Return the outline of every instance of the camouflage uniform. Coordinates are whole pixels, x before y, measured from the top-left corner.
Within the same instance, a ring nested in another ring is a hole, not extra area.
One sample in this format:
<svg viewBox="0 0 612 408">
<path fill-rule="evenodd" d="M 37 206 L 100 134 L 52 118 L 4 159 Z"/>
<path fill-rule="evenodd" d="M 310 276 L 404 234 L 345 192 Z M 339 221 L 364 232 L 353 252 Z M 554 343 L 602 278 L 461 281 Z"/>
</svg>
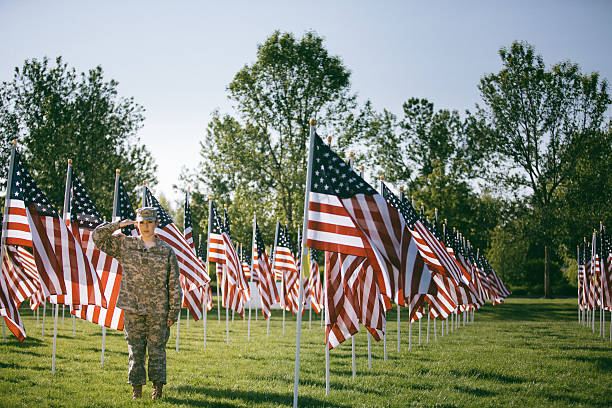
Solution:
<svg viewBox="0 0 612 408">
<path fill-rule="evenodd" d="M 122 277 L 117 306 L 124 310 L 125 336 L 128 344 L 129 366 L 128 382 L 133 385 L 144 385 L 146 381 L 144 364 L 145 360 L 145 349 L 148 345 L 149 361 L 148 370 L 149 380 L 155 383 L 166 384 L 166 357 L 165 346 L 169 336 L 170 329 L 167 325 L 167 321 L 176 322 L 181 304 L 182 292 L 179 283 L 179 270 L 176 257 L 171 247 L 156 237 L 156 244 L 148 249 L 140 238 L 111 235 L 120 228 L 120 221 L 99 226 L 94 230 L 93 240 L 100 249 L 118 260 L 122 267 Z"/>
</svg>

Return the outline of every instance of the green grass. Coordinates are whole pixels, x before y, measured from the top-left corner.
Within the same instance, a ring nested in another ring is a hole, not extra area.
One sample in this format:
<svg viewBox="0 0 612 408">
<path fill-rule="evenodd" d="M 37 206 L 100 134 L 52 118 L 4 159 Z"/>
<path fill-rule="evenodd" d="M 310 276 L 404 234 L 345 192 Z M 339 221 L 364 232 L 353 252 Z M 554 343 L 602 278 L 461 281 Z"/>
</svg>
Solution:
<svg viewBox="0 0 612 408">
<path fill-rule="evenodd" d="M 408 325 L 402 320 L 402 352 L 397 354 L 396 315 L 394 310 L 388 313 L 388 360 L 383 362 L 383 344 L 373 342 L 373 367 L 369 372 L 367 361 L 367 339 L 364 330 L 357 335 L 357 378 L 352 380 L 350 340 L 331 352 L 331 393 L 325 396 L 324 334 L 317 315 L 309 331 L 306 313 L 302 334 L 299 406 L 370 407 L 436 406 L 441 407 L 612 406 L 612 343 L 601 338 L 576 322 L 575 299 L 553 300 L 510 298 L 504 305 L 494 307 L 488 304 L 476 314 L 476 321 L 442 338 L 438 324 L 438 341 L 425 344 L 426 319 L 423 325 L 423 344 L 418 346 L 418 325 L 413 325 L 413 349 L 408 351 Z M 225 322 L 218 323 L 216 309 L 209 313 L 207 347 L 203 348 L 203 328 L 201 322 L 191 322 L 188 329 L 182 319 L 180 353 L 175 352 L 175 328 L 167 345 L 168 379 L 163 401 L 149 401 L 151 386 L 147 384 L 145 399 L 133 403 L 127 381 L 127 348 L 122 332 L 108 330 L 105 366 L 100 368 L 101 329 L 97 326 L 77 320 L 77 335 L 72 337 L 72 324 L 68 316 L 62 328 L 60 314 L 57 347 L 56 374 L 51 376 L 52 326 L 47 318 L 45 338 L 41 341 L 41 329 L 29 311 L 22 308 L 28 337 L 21 345 L 7 330 L 7 344 L 0 344 L 0 407 L 133 407 L 137 406 L 176 407 L 264 407 L 287 406 L 292 404 L 295 349 L 295 318 L 287 315 L 286 336 L 282 336 L 281 312 L 274 313 L 268 340 L 264 321 L 253 322 L 251 340 L 247 342 L 247 324 L 237 319 L 230 327 L 230 345 L 225 345 Z"/>
</svg>

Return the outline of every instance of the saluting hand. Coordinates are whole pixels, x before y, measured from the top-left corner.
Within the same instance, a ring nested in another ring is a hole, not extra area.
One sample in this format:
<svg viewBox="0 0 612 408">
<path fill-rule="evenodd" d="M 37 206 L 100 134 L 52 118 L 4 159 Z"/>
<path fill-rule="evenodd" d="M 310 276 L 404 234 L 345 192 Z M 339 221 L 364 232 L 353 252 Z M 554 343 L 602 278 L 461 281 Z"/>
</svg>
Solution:
<svg viewBox="0 0 612 408">
<path fill-rule="evenodd" d="M 133 220 L 122 220 L 119 225 L 120 225 L 121 228 L 131 225 L 136 225 L 137 223 L 137 221 Z"/>
</svg>

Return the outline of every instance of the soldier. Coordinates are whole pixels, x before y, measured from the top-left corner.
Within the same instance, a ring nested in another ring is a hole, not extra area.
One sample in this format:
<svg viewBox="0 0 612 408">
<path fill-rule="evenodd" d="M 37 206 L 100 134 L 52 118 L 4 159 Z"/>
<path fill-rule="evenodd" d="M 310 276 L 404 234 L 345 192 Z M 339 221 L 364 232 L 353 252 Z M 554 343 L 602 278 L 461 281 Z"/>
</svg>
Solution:
<svg viewBox="0 0 612 408">
<path fill-rule="evenodd" d="M 99 226 L 93 233 L 93 240 L 100 249 L 118 260 L 122 267 L 122 279 L 116 306 L 124 310 L 124 327 L 129 355 L 128 383 L 132 385 L 133 391 L 132 398 L 136 399 L 142 397 L 142 386 L 146 384 L 145 364 L 145 350 L 148 345 L 148 376 L 153 385 L 152 400 L 161 398 L 163 385 L 166 384 L 166 355 L 165 346 L 169 337 L 170 328 L 177 320 L 182 297 L 182 293 L 179 283 L 179 270 L 176 257 L 171 247 L 159 239 L 154 233 L 157 223 L 157 211 L 153 206 L 137 209 L 136 221 L 124 220 Z M 114 236 L 112 232 L 129 225 L 138 225 L 141 237 Z"/>
</svg>

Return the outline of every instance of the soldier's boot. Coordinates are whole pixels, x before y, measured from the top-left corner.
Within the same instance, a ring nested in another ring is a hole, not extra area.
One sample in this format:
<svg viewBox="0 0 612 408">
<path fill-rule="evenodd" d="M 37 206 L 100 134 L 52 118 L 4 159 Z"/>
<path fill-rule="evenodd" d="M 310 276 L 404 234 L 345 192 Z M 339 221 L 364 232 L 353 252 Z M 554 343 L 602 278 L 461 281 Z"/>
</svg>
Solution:
<svg viewBox="0 0 612 408">
<path fill-rule="evenodd" d="M 138 399 L 142 397 L 142 385 L 132 385 L 132 399 Z"/>
<path fill-rule="evenodd" d="M 162 399 L 162 395 L 163 383 L 153 383 L 153 387 L 152 400 Z"/>
</svg>

